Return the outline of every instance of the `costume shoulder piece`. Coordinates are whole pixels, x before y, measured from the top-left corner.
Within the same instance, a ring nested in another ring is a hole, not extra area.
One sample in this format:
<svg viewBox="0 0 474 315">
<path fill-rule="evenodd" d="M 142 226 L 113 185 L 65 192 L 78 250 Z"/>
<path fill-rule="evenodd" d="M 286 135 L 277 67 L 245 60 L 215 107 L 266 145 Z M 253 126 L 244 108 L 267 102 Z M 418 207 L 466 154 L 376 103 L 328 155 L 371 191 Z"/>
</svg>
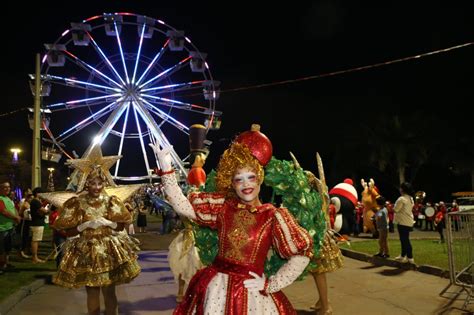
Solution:
<svg viewBox="0 0 474 315">
<path fill-rule="evenodd" d="M 58 192 L 40 193 L 39 196 L 44 199 L 46 200 L 53 205 L 59 208 L 64 207 L 62 206 L 66 203 L 65 202 L 74 197 L 75 197 L 79 196 L 77 194 L 73 192 L 66 191 L 64 192 Z"/>
<path fill-rule="evenodd" d="M 80 202 L 78 196 L 74 196 L 66 201 L 63 206 L 57 219 L 54 224 L 54 227 L 59 230 L 64 230 L 73 228 L 79 225 L 82 221 L 82 212 L 80 208 Z"/>
<path fill-rule="evenodd" d="M 109 196 L 108 199 L 109 210 L 108 217 L 109 220 L 116 222 L 130 223 L 132 219 L 131 213 L 127 210 L 123 202 L 116 196 Z"/>
</svg>

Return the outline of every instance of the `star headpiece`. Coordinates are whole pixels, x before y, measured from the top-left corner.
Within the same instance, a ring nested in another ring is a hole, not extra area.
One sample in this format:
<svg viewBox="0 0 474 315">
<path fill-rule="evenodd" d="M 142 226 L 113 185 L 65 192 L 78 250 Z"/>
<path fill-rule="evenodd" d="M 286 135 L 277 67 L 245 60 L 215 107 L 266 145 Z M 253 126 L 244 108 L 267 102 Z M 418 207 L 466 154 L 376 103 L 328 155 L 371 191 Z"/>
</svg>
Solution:
<svg viewBox="0 0 474 315">
<path fill-rule="evenodd" d="M 104 157 L 101 150 L 100 145 L 95 145 L 92 149 L 89 155 L 84 158 L 78 159 L 72 159 L 66 160 L 69 164 L 80 172 L 80 177 L 78 182 L 77 191 L 82 191 L 89 175 L 98 172 L 104 175 L 109 185 L 115 187 L 116 185 L 109 171 L 110 167 L 116 163 L 122 156 L 117 155 L 115 156 L 108 156 Z"/>
</svg>

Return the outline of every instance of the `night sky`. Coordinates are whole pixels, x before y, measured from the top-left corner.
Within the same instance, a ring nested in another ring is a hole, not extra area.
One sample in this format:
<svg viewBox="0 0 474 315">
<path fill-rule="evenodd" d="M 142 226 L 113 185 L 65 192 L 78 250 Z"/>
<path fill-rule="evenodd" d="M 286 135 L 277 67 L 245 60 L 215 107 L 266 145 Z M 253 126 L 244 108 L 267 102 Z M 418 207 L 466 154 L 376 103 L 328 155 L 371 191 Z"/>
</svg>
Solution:
<svg viewBox="0 0 474 315">
<path fill-rule="evenodd" d="M 43 52 L 43 43 L 54 41 L 69 24 L 105 12 L 131 12 L 161 19 L 175 28 L 185 30 L 199 50 L 208 53 L 208 61 L 215 79 L 221 81 L 222 93 L 216 108 L 224 113 L 221 130 L 208 133 L 208 138 L 214 141 L 206 168 L 213 167 L 222 151 L 236 134 L 249 128 L 252 123 L 260 123 L 263 132 L 273 141 L 275 157 L 289 159 L 288 151 L 292 151 L 305 169 L 316 171 L 315 152 L 320 152 L 325 163 L 329 186 L 333 186 L 348 176 L 356 179 L 373 177 L 389 198 L 395 198 L 397 193 L 392 174 L 377 172 L 364 145 L 354 149 L 350 142 L 367 127 L 393 115 L 431 119 L 439 130 L 456 130 L 462 137 L 440 137 L 435 150 L 430 151 L 426 166 L 416 173 L 415 188 L 425 190 L 435 198 L 447 198 L 452 191 L 471 190 L 469 176 L 462 172 L 451 173 L 453 166 L 449 157 L 453 149 L 473 142 L 472 117 L 464 108 L 473 104 L 473 46 L 401 63 L 329 77 L 233 92 L 227 90 L 266 83 L 295 79 L 373 64 L 437 50 L 473 41 L 474 33 L 472 10 L 467 9 L 468 1 L 454 4 L 438 1 L 398 1 L 389 4 L 378 1 L 295 1 L 291 4 L 275 4 L 271 1 L 200 3 L 149 1 L 98 1 L 64 2 L 44 1 L 45 5 L 29 7 L 26 13 L 20 2 L 10 4 L 17 8 L 4 13 L 1 21 L 3 46 L 2 89 L 4 95 L 0 114 L 31 105 L 33 101 L 27 82 L 27 74 L 33 72 L 35 52 Z M 0 118 L 3 129 L 2 146 L 6 150 L 13 145 L 21 145 L 27 158 L 30 154 L 31 134 L 24 111 Z M 184 141 L 174 146 L 188 146 Z"/>
</svg>

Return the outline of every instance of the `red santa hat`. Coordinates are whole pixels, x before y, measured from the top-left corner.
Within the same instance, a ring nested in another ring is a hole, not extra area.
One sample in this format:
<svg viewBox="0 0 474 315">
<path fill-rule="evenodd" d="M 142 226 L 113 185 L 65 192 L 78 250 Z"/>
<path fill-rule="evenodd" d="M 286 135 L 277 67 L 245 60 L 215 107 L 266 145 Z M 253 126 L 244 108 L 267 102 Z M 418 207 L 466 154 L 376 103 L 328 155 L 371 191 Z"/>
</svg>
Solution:
<svg viewBox="0 0 474 315">
<path fill-rule="evenodd" d="M 349 179 L 345 179 L 343 183 L 340 183 L 330 190 L 329 193 L 331 195 L 339 195 L 344 197 L 351 201 L 354 205 L 354 207 L 357 203 L 358 199 L 358 195 L 356 190 L 353 185 L 349 184 L 348 181 L 353 181 Z"/>
</svg>

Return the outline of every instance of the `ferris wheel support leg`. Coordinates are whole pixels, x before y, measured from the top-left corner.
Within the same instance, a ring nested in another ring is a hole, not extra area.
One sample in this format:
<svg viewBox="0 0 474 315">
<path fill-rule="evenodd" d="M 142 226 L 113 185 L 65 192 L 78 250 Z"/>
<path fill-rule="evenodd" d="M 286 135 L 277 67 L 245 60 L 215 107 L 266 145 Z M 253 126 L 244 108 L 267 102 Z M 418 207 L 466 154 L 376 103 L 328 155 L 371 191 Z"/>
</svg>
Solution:
<svg viewBox="0 0 474 315">
<path fill-rule="evenodd" d="M 164 147 L 171 147 L 171 144 L 158 126 L 155 121 L 151 115 L 142 103 L 137 99 L 135 103 L 138 112 L 149 127 L 154 137 L 158 140 L 160 145 Z M 170 152 L 174 163 L 179 169 L 183 174 L 187 176 L 188 172 L 184 167 L 184 163 L 173 148 L 172 148 Z"/>
</svg>

